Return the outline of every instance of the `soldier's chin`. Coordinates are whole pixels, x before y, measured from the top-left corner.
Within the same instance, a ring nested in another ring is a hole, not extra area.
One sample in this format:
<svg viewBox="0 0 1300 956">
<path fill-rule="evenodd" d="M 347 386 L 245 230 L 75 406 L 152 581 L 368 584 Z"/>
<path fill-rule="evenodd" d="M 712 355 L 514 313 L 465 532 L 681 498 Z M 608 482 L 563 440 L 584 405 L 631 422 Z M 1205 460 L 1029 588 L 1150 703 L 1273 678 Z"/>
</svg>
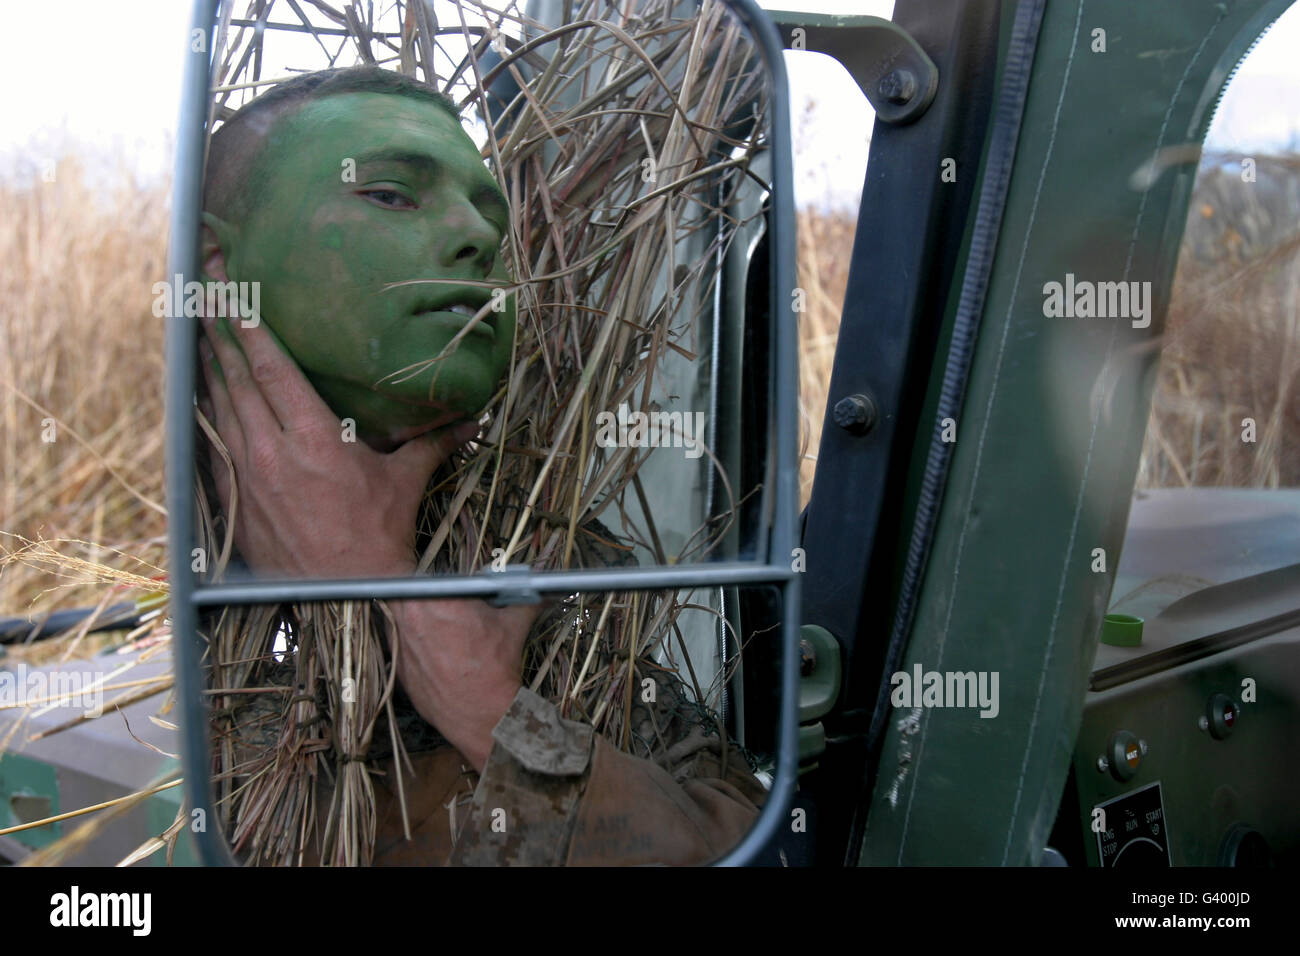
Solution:
<svg viewBox="0 0 1300 956">
<path fill-rule="evenodd" d="M 359 428 L 365 441 L 378 450 L 389 451 L 404 443 L 459 421 L 463 421 L 468 416 L 458 410 L 441 407 L 415 408 L 409 405 L 394 404 L 393 414 L 384 416 L 380 419 L 361 423 Z"/>
<path fill-rule="evenodd" d="M 455 422 L 464 420 L 465 416 L 458 413 L 444 413 L 433 421 L 426 423 L 404 426 L 391 429 L 383 436 L 384 443 L 390 447 L 396 447 L 415 438 L 434 432 Z"/>
<path fill-rule="evenodd" d="M 357 425 L 358 437 L 377 450 L 389 451 L 406 442 L 454 423 L 474 418 L 482 408 L 482 402 L 470 407 L 472 399 L 480 397 L 459 390 L 430 399 L 427 394 L 412 390 L 404 394 L 372 392 L 368 400 L 356 401 L 354 395 L 341 404 L 347 409 L 335 408 L 336 414 L 345 415 L 350 410 Z"/>
</svg>

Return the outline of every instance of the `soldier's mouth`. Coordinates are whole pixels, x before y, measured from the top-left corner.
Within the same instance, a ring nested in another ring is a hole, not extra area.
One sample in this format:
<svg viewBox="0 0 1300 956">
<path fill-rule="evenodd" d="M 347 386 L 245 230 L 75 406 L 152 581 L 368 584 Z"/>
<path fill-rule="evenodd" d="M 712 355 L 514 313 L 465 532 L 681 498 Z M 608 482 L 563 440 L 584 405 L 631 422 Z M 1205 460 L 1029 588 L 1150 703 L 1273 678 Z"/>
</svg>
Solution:
<svg viewBox="0 0 1300 956">
<path fill-rule="evenodd" d="M 481 307 L 477 309 L 465 304 L 453 304 L 453 305 L 435 310 L 417 312 L 416 317 L 420 319 L 431 320 L 447 327 L 449 331 L 456 333 L 469 326 L 467 337 L 476 336 L 491 342 L 495 341 L 496 334 L 490 311 L 480 317 Z M 480 316 L 476 321 L 475 316 Z"/>
</svg>

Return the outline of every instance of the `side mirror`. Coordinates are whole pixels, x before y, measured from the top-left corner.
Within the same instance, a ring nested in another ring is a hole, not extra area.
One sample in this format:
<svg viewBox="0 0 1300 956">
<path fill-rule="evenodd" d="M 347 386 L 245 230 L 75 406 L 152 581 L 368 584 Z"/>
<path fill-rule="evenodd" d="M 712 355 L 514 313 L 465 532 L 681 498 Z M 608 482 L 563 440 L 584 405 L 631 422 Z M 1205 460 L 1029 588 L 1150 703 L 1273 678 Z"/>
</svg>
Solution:
<svg viewBox="0 0 1300 956">
<path fill-rule="evenodd" d="M 507 16 L 469 1 L 409 5 L 375 21 L 295 9 L 298 21 L 241 20 L 227 4 L 198 0 L 180 126 L 169 274 L 167 427 L 172 599 L 189 805 L 214 825 L 194 834 L 204 861 L 272 863 L 461 862 L 747 862 L 773 836 L 793 792 L 797 749 L 797 341 L 789 108 L 778 35 L 752 0 L 681 5 L 585 3 L 581 18 L 562 24 L 558 3 Z M 699 844 L 689 803 L 654 801 L 665 780 L 691 793 L 690 775 L 756 785 L 755 770 L 771 777 Z M 769 656 L 774 687 L 744 690 L 733 677 L 741 651 Z M 524 689 L 503 698 L 488 665 L 515 669 Z M 674 736 L 695 738 L 690 774 L 663 761 L 684 751 Z M 428 834 L 449 800 L 467 815 Z M 466 764 L 479 783 L 449 792 Z M 352 59 L 361 69 L 324 74 Z M 459 422 L 476 433 L 447 438 Z"/>
</svg>

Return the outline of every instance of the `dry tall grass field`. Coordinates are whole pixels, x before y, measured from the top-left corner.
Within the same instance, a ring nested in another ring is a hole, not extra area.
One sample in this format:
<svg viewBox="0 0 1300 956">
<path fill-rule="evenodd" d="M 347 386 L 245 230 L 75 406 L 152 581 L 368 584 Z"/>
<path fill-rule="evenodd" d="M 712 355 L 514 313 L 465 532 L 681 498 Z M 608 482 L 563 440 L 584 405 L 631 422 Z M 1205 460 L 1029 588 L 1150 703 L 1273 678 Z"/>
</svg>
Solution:
<svg viewBox="0 0 1300 956">
<path fill-rule="evenodd" d="M 163 509 L 163 320 L 153 317 L 151 285 L 164 277 L 169 198 L 164 189 L 142 192 L 127 186 L 108 194 L 90 185 L 75 157 L 58 162 L 52 182 L 0 183 L 0 446 L 0 551 L 8 559 L 0 571 L 0 616 L 38 615 L 49 610 L 98 604 L 106 595 L 108 581 L 91 568 L 102 564 L 146 578 L 164 573 L 166 524 Z M 51 550 L 89 562 L 83 569 L 59 569 Z"/>
<path fill-rule="evenodd" d="M 0 185 L 0 469 L 0 559 L 0 616 L 38 615 L 60 608 L 95 605 L 111 595 L 114 577 L 95 569 L 100 565 L 145 578 L 163 573 L 166 520 L 163 511 L 163 320 L 152 316 L 152 284 L 164 277 L 168 195 L 126 188 L 109 196 L 89 187 L 74 158 L 59 163 L 54 180 Z M 1240 177 L 1207 165 L 1198 182 L 1169 320 L 1169 332 L 1138 485 L 1300 486 L 1300 247 L 1293 224 L 1300 219 L 1300 159 L 1259 160 L 1259 181 L 1243 186 Z M 801 331 L 802 395 L 805 441 L 801 484 L 805 501 L 811 485 L 854 229 L 852 216 L 804 211 L 799 215 L 799 284 L 808 292 L 808 311 Z M 1240 441 L 1243 417 L 1257 421 L 1258 443 L 1249 448 Z M 70 569 L 53 560 L 55 551 L 87 563 Z"/>
<path fill-rule="evenodd" d="M 801 505 L 806 504 L 810 496 L 828 395 L 830 376 L 847 282 L 856 222 L 854 215 L 846 211 L 823 212 L 804 209 L 797 214 L 797 279 L 799 287 L 805 290 L 807 311 L 803 317 L 800 332 Z"/>
<path fill-rule="evenodd" d="M 1300 226 L 1300 155 L 1245 157 L 1236 153 L 1205 156 L 1192 199 L 1168 316 L 1160 372 L 1138 479 L 1138 487 L 1231 486 L 1276 488 L 1300 486 Z M 1255 166 L 1255 181 L 1243 178 L 1243 163 L 1248 158 Z M 1247 418 L 1254 423 L 1254 442 L 1243 440 Z"/>
</svg>

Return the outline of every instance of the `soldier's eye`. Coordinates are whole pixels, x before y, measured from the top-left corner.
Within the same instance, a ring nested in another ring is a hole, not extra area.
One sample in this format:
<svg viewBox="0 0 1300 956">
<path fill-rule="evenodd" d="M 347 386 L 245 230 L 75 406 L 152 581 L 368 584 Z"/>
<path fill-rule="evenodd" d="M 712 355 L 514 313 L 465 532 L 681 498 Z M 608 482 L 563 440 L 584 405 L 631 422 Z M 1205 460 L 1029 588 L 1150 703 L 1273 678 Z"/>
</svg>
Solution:
<svg viewBox="0 0 1300 956">
<path fill-rule="evenodd" d="M 398 191 L 389 189 L 360 190 L 358 194 L 379 205 L 389 208 L 415 209 L 417 204 Z"/>
</svg>

